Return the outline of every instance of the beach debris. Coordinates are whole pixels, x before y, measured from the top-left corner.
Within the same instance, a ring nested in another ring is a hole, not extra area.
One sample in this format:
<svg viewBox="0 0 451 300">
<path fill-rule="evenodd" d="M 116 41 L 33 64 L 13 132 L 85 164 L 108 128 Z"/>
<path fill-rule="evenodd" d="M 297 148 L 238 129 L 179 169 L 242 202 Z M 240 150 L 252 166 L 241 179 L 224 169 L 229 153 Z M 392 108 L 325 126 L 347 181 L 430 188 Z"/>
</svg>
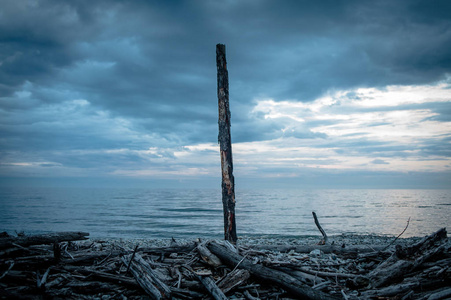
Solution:
<svg viewBox="0 0 451 300">
<path fill-rule="evenodd" d="M 398 239 L 391 245 L 392 240 L 362 235 L 354 239 L 329 237 L 334 243 L 326 245 L 317 245 L 314 241 L 305 239 L 305 245 L 292 239 L 239 240 L 237 245 L 217 240 L 174 242 L 169 240 L 164 245 L 151 242 L 120 240 L 86 240 L 87 234 L 74 235 L 65 233 L 48 234 L 46 239 L 43 235 L 12 237 L 6 234 L 0 235 L 0 245 L 4 245 L 0 252 L 0 299 L 20 298 L 111 299 L 325 299 L 448 299 L 451 295 L 451 244 L 444 228 L 422 239 Z"/>
<path fill-rule="evenodd" d="M 328 242 L 328 238 L 326 233 L 320 224 L 317 217 L 316 213 L 313 210 L 312 213 L 314 219 L 315 225 L 316 225 L 318 229 L 321 233 L 323 237 L 323 241 L 322 239 L 319 243 L 321 245 L 326 245 Z"/>
</svg>

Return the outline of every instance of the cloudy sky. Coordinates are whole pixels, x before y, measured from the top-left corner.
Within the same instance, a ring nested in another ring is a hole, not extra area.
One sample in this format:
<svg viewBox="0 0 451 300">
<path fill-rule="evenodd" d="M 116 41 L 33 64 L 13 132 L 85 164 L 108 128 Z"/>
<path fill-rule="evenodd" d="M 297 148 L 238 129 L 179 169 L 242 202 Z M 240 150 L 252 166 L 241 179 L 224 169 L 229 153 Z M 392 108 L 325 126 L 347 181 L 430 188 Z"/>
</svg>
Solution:
<svg viewBox="0 0 451 300">
<path fill-rule="evenodd" d="M 5 184 L 106 184 L 119 185 L 220 187 L 215 47 L 218 42 L 226 44 L 229 74 L 234 170 L 237 188 L 256 187 L 451 187 L 451 1 L 267 1 L 263 0 L 183 1 L 116 1 L 0 0 L 0 180 Z"/>
</svg>

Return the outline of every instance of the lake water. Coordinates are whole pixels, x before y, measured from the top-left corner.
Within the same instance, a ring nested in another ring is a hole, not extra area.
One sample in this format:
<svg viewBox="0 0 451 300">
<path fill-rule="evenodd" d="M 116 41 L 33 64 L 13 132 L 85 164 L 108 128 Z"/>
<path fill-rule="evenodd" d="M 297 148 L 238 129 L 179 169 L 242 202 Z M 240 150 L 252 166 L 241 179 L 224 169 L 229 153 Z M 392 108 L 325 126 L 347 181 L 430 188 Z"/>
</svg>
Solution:
<svg viewBox="0 0 451 300">
<path fill-rule="evenodd" d="M 0 230 L 12 233 L 21 231 L 30 234 L 59 231 L 87 231 L 93 237 L 104 238 L 108 237 L 121 238 L 218 238 L 222 237 L 223 225 L 222 205 L 220 190 L 141 189 L 61 188 L 1 188 L 0 193 Z M 320 189 L 316 190 L 236 190 L 236 218 L 238 235 L 247 236 L 261 236 L 290 237 L 314 235 L 320 235 L 314 223 L 311 212 L 315 211 L 322 226 L 329 235 L 348 233 L 363 234 L 398 235 L 405 227 L 410 216 L 410 223 L 403 237 L 428 235 L 442 227 L 450 228 L 451 204 L 451 190 L 371 190 L 363 189 L 343 190 Z"/>
</svg>

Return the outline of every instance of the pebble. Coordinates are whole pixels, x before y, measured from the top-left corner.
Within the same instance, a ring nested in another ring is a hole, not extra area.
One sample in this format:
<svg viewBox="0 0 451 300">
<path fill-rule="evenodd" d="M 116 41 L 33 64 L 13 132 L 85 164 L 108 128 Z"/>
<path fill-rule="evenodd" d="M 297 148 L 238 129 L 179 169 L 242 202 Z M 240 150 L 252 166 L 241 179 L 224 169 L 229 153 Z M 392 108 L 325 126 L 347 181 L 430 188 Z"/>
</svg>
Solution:
<svg viewBox="0 0 451 300">
<path fill-rule="evenodd" d="M 140 248 L 151 247 L 164 247 L 173 246 L 174 242 L 171 238 L 165 239 L 130 239 L 98 238 L 93 238 L 88 240 L 77 242 L 78 243 L 83 243 L 83 245 L 92 244 L 96 247 L 104 247 L 113 244 L 115 244 L 127 249 L 134 249 L 138 243 Z M 257 245 L 313 245 L 322 240 L 322 236 L 299 236 L 298 238 L 270 237 L 262 236 L 253 237 L 244 236 L 239 238 L 237 244 L 252 246 Z M 329 237 L 329 243 L 333 243 L 336 245 L 341 245 L 346 244 L 347 247 L 353 245 L 388 245 L 396 238 L 392 236 L 362 235 L 343 234 L 345 235 L 333 236 Z M 395 242 L 402 245 L 415 243 L 421 239 L 421 237 L 412 237 L 403 239 L 402 237 Z M 197 239 L 193 237 L 192 239 L 177 239 L 175 240 L 177 244 L 181 245 L 193 242 Z"/>
</svg>

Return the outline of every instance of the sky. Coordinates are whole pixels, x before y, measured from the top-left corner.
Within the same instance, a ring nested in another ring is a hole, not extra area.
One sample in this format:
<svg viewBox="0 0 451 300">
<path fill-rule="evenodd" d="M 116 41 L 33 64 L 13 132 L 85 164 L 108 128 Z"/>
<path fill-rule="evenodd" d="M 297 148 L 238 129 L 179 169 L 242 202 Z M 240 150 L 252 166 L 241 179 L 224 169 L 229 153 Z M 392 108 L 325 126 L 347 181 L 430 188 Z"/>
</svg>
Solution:
<svg viewBox="0 0 451 300">
<path fill-rule="evenodd" d="M 269 1 L 265 0 L 181 1 L 118 1 L 0 0 L 0 186 L 50 185 L 171 187 L 176 188 L 196 187 L 219 188 L 221 180 L 218 131 L 216 43 L 225 43 L 228 64 L 234 172 L 236 188 L 451 188 L 451 1 L 409 1 Z"/>
</svg>

